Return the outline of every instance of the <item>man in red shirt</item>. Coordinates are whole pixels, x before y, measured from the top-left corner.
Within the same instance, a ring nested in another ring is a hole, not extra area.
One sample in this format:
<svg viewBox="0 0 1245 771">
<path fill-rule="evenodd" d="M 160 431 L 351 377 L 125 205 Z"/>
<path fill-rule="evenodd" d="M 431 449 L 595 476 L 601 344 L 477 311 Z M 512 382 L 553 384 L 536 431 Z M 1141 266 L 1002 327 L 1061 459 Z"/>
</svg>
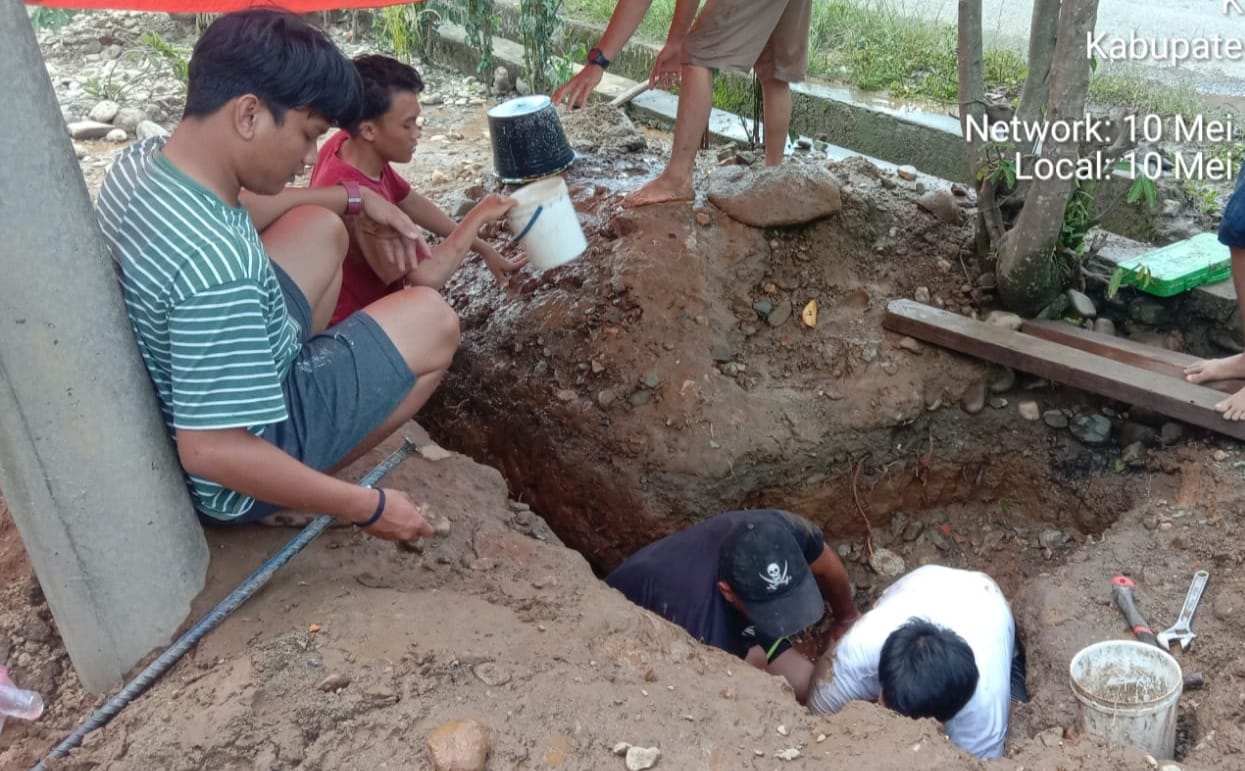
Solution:
<svg viewBox="0 0 1245 771">
<path fill-rule="evenodd" d="M 362 80 L 364 91 L 361 117 L 330 138 L 321 149 L 311 177 L 311 187 L 342 185 L 370 188 L 401 208 L 415 223 L 446 239 L 431 250 L 419 249 L 414 265 L 403 258 L 400 252 L 387 248 L 395 243 L 388 233 L 376 231 L 367 219 L 347 223 L 351 241 L 342 269 L 342 288 L 330 324 L 335 324 L 357 310 L 406 285 L 425 286 L 439 290 L 462 263 L 469 250 L 478 251 L 499 281 L 526 262 L 522 259 L 508 260 L 476 235 L 480 227 L 514 204 L 509 198 L 495 194 L 488 195 L 457 224 L 432 201 L 412 189 L 390 164 L 410 162 L 421 133 L 419 94 L 425 87 L 416 69 L 386 56 L 371 55 L 353 60 Z"/>
</svg>

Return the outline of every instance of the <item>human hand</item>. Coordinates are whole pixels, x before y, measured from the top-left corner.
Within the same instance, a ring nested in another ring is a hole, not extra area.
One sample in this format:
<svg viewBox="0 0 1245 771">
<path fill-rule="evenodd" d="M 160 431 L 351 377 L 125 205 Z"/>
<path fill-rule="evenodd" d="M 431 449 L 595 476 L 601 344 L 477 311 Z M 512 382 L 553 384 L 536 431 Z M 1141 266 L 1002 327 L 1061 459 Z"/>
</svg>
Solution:
<svg viewBox="0 0 1245 771">
<path fill-rule="evenodd" d="M 497 193 L 489 193 L 476 203 L 467 216 L 474 218 L 478 227 L 490 222 L 495 221 L 519 203 L 514 198 Z"/>
<path fill-rule="evenodd" d="M 552 100 L 555 105 L 565 101 L 571 109 L 576 109 L 587 104 L 590 96 L 593 91 L 602 80 L 604 72 L 600 66 L 590 64 L 583 67 L 580 72 L 556 90 L 552 96 Z"/>
<path fill-rule="evenodd" d="M 684 55 L 684 46 L 682 40 L 668 41 L 656 58 L 649 79 L 650 87 L 659 87 L 663 89 L 669 89 L 677 86 L 681 81 L 681 73 Z"/>
<path fill-rule="evenodd" d="M 374 524 L 362 529 L 370 535 L 384 540 L 397 541 L 412 541 L 422 538 L 429 537 L 433 534 L 433 530 L 420 506 L 414 504 L 405 492 L 384 487 L 385 502 L 381 516 Z"/>
<path fill-rule="evenodd" d="M 389 226 L 380 224 L 366 216 L 359 215 L 353 224 L 354 236 L 365 260 L 384 284 L 389 285 L 402 278 L 421 261 L 431 257 L 431 250 L 417 229 L 413 240 Z"/>
<path fill-rule="evenodd" d="M 479 250 L 483 258 L 485 265 L 503 287 L 508 286 L 511 275 L 527 263 L 527 256 L 521 254 L 513 258 L 507 258 L 491 246 Z"/>
<path fill-rule="evenodd" d="M 860 618 L 860 613 L 843 619 L 836 618 L 827 633 L 825 649 L 828 650 L 833 648 L 841 639 L 856 621 Z"/>
</svg>

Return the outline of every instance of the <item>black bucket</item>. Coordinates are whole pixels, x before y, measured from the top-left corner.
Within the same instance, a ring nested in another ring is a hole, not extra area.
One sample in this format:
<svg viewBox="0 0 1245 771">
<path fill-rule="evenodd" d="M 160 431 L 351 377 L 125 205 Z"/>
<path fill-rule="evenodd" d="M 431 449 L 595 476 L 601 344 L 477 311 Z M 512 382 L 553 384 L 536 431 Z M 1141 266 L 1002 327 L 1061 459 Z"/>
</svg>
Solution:
<svg viewBox="0 0 1245 771">
<path fill-rule="evenodd" d="M 487 114 L 492 145 L 495 175 L 503 182 L 509 184 L 522 184 L 564 171 L 575 161 L 575 154 L 567 140 L 555 108 L 549 97 L 542 95 L 530 95 L 508 100 L 488 110 Z"/>
</svg>

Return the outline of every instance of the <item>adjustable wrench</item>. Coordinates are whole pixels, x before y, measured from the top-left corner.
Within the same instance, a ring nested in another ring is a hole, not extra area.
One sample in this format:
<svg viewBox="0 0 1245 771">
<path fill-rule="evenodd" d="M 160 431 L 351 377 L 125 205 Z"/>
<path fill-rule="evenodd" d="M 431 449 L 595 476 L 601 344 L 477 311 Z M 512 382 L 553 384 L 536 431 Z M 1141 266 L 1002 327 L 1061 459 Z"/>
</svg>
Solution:
<svg viewBox="0 0 1245 771">
<path fill-rule="evenodd" d="M 1158 645 L 1169 651 L 1171 643 L 1175 642 L 1179 645 L 1182 652 L 1187 651 L 1196 635 L 1191 629 L 1190 625 L 1208 581 L 1209 573 L 1204 570 L 1196 571 L 1177 620 L 1171 627 L 1157 635 Z"/>
<path fill-rule="evenodd" d="M 1112 578 L 1114 599 L 1139 641 L 1157 646 L 1158 642 L 1150 626 L 1137 607 L 1133 593 L 1134 582 L 1129 578 L 1123 575 Z"/>
</svg>

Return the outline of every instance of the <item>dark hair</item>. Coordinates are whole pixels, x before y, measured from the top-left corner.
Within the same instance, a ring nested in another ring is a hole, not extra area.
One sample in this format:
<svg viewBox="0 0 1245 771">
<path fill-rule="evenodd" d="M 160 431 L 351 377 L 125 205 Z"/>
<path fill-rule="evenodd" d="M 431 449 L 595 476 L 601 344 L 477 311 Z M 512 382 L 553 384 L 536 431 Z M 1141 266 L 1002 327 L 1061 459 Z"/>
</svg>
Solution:
<svg viewBox="0 0 1245 771">
<path fill-rule="evenodd" d="M 885 705 L 903 715 L 915 718 L 932 717 L 942 722 L 950 721 L 968 702 L 974 693 L 979 676 L 973 653 L 965 640 L 954 632 L 921 619 L 913 618 L 890 634 L 882 647 L 878 673 Z"/>
<path fill-rule="evenodd" d="M 362 90 L 358 74 L 350 62 L 323 32 L 296 15 L 279 9 L 257 8 L 223 15 L 210 25 L 195 46 L 189 63 L 187 96 L 184 117 L 204 117 L 214 114 L 232 99 L 248 94 L 258 96 L 279 124 L 289 109 L 306 108 L 339 126 L 353 121 L 359 110 Z"/>
<path fill-rule="evenodd" d="M 391 109 L 393 92 L 404 91 L 418 94 L 423 91 L 425 84 L 415 68 L 390 57 L 379 55 L 365 55 L 354 58 L 353 63 L 362 81 L 363 91 L 361 110 L 354 121 L 343 126 L 352 136 L 357 135 L 361 122 L 378 119 Z"/>
</svg>

